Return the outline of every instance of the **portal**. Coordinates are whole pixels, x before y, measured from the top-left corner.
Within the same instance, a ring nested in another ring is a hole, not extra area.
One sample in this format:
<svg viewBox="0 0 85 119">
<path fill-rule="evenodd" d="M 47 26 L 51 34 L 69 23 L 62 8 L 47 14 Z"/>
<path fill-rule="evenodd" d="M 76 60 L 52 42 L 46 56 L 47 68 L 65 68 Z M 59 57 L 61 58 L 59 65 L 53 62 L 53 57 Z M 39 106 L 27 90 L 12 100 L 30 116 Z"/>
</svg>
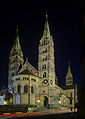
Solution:
<svg viewBox="0 0 85 119">
<path fill-rule="evenodd" d="M 48 104 L 48 99 L 45 95 L 44 97 L 44 106 L 46 107 Z"/>
</svg>

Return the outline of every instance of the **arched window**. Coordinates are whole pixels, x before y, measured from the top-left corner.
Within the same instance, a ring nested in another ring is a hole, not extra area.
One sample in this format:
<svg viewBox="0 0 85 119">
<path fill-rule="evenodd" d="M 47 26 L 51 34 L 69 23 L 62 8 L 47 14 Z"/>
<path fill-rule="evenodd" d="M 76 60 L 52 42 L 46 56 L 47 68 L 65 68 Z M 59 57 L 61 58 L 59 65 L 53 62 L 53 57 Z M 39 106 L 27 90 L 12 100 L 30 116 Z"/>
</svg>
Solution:
<svg viewBox="0 0 85 119">
<path fill-rule="evenodd" d="M 47 77 L 46 76 L 46 72 L 43 73 L 43 78 Z"/>
<path fill-rule="evenodd" d="M 47 56 L 45 56 L 42 58 L 44 62 L 45 61 L 47 60 Z"/>
<path fill-rule="evenodd" d="M 45 48 L 42 52 L 42 53 L 46 53 L 47 52 L 47 48 Z"/>
<path fill-rule="evenodd" d="M 26 84 L 24 87 L 24 93 L 28 93 L 28 86 Z"/>
<path fill-rule="evenodd" d="M 47 49 L 45 49 L 44 48 L 43 53 L 46 53 L 47 51 Z"/>
<path fill-rule="evenodd" d="M 18 93 L 22 92 L 21 91 L 21 88 L 20 83 L 17 88 L 18 88 Z"/>
<path fill-rule="evenodd" d="M 46 69 L 46 65 L 44 64 L 42 67 L 42 69 Z"/>
</svg>

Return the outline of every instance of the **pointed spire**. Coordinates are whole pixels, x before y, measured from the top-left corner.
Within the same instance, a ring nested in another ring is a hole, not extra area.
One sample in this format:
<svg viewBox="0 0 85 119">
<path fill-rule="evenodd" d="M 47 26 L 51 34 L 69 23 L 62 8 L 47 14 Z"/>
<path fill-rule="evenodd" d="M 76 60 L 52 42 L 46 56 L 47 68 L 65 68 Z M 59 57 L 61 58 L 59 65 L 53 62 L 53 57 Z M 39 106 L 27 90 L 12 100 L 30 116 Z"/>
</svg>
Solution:
<svg viewBox="0 0 85 119">
<path fill-rule="evenodd" d="M 66 77 L 66 85 L 73 85 L 73 78 L 70 67 L 70 62 L 68 62 L 68 69 Z"/>
<path fill-rule="evenodd" d="M 46 12 L 46 19 L 45 23 L 43 36 L 46 37 L 50 37 L 50 32 L 48 20 L 48 16 Z"/>
<path fill-rule="evenodd" d="M 15 40 L 13 46 L 13 48 L 17 50 L 21 50 L 21 48 L 19 40 L 18 30 L 18 26 L 16 26 L 16 35 Z"/>
<path fill-rule="evenodd" d="M 68 71 L 66 77 L 69 77 L 67 78 L 72 77 L 72 75 L 70 67 L 70 62 L 68 62 Z"/>
</svg>

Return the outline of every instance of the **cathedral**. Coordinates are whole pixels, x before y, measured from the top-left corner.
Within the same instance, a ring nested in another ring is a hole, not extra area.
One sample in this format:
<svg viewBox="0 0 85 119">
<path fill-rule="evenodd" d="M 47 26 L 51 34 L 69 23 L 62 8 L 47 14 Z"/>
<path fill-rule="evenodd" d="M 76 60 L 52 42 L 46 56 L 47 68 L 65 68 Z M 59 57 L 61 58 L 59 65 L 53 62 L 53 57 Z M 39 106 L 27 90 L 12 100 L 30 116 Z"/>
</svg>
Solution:
<svg viewBox="0 0 85 119">
<path fill-rule="evenodd" d="M 9 59 L 9 68 L 8 81 L 8 85 L 9 93 L 10 91 L 13 95 L 13 105 L 33 105 L 39 107 L 43 107 L 43 106 L 52 108 L 61 109 L 67 109 L 74 108 L 75 101 L 76 103 L 77 101 L 77 85 L 74 86 L 73 82 L 73 78 L 70 67 L 70 63 L 68 63 L 68 68 L 66 78 L 66 85 L 61 87 L 58 84 L 58 79 L 55 72 L 55 67 L 54 48 L 54 42 L 52 37 L 50 34 L 50 30 L 48 20 L 48 16 L 46 15 L 45 25 L 44 28 L 43 35 L 39 42 L 39 48 L 38 61 L 38 69 L 37 69 L 29 63 L 28 59 L 27 57 L 25 62 L 19 40 L 18 28 L 16 28 L 16 36 L 14 41 L 13 46 L 10 52 Z"/>
</svg>

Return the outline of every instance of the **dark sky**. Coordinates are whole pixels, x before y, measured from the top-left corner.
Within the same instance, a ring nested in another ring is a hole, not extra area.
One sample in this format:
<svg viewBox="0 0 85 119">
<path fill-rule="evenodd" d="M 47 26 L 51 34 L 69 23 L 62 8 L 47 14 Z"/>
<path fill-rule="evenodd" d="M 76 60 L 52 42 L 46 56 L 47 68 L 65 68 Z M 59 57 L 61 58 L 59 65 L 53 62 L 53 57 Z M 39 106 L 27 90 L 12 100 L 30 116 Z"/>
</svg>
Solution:
<svg viewBox="0 0 85 119">
<path fill-rule="evenodd" d="M 7 85 L 8 65 L 8 60 L 10 51 L 13 45 L 13 42 L 15 37 L 15 33 L 16 25 L 18 25 L 19 29 L 20 42 L 21 44 L 22 50 L 24 54 L 24 58 L 28 57 L 29 62 L 34 66 L 37 68 L 38 56 L 38 50 L 39 40 L 42 38 L 45 20 L 45 11 L 49 12 L 48 13 L 48 17 L 51 34 L 54 40 L 55 46 L 55 62 L 56 74 L 59 80 L 59 85 L 64 84 L 65 77 L 67 71 L 68 61 L 70 61 L 72 74 L 78 84 L 78 88 L 80 88 L 81 84 L 81 63 L 80 59 L 81 51 L 80 29 L 80 12 L 78 2 L 78 0 L 49 0 L 41 1 L 43 0 L 37 1 L 37 0 L 29 2 L 27 2 L 23 0 L 23 2 L 16 0 L 19 2 L 14 2 L 12 1 L 8 3 L 3 4 L 1 9 L 0 18 L 0 67 L 0 86 Z"/>
</svg>

